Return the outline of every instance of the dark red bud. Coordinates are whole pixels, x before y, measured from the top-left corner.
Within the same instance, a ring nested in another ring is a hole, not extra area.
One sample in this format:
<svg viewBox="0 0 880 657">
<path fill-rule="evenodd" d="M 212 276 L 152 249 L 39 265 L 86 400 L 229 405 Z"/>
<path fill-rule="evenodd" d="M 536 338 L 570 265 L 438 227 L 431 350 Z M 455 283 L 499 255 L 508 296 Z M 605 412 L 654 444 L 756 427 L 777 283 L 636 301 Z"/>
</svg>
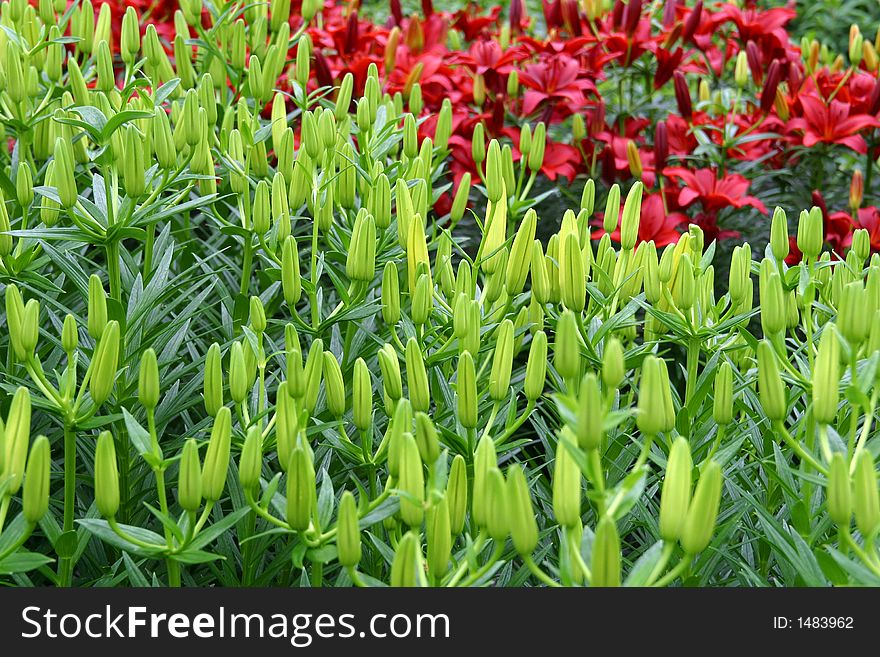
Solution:
<svg viewBox="0 0 880 657">
<path fill-rule="evenodd" d="M 828 212 L 827 205 L 824 198 L 822 194 L 819 190 L 814 190 L 812 193 L 812 205 L 816 207 L 820 208 L 823 217 L 823 221 L 827 222 Z"/>
<path fill-rule="evenodd" d="M 761 84 L 763 80 L 763 68 L 761 62 L 761 55 L 757 45 L 755 42 L 750 40 L 746 47 L 747 62 L 753 78 L 756 84 Z"/>
<path fill-rule="evenodd" d="M 401 5 L 400 0 L 390 0 L 390 13 L 394 20 L 394 24 L 400 26 L 403 20 L 403 14 Z"/>
<path fill-rule="evenodd" d="M 314 51 L 315 71 L 316 81 L 319 87 L 332 87 L 334 83 L 333 77 L 327 60 L 319 48 Z"/>
<path fill-rule="evenodd" d="M 346 53 L 352 53 L 356 51 L 358 42 L 359 31 L 358 14 L 356 10 L 350 13 L 348 19 L 344 49 Z"/>
<path fill-rule="evenodd" d="M 682 37 L 685 42 L 688 42 L 692 40 L 695 33 L 699 26 L 701 18 L 703 6 L 702 0 L 700 0 L 689 14 L 684 26 Z"/>
<path fill-rule="evenodd" d="M 562 0 L 561 5 L 561 14 L 565 26 L 573 36 L 581 36 L 581 31 L 580 18 L 577 0 Z"/>
<path fill-rule="evenodd" d="M 661 174 L 666 165 L 668 156 L 668 131 L 665 121 L 659 121 L 656 127 L 655 133 L 654 148 L 655 170 L 657 174 Z"/>
<path fill-rule="evenodd" d="M 761 95 L 760 106 L 762 112 L 767 113 L 771 110 L 775 101 L 776 93 L 781 77 L 781 67 L 778 60 L 773 60 L 770 65 L 764 83 Z"/>
<path fill-rule="evenodd" d="M 690 121 L 692 117 L 692 101 L 690 91 L 686 80 L 684 76 L 680 71 L 676 71 L 673 76 L 674 80 L 674 88 L 676 100 L 678 106 L 679 112 L 683 118 Z"/>
<path fill-rule="evenodd" d="M 638 25 L 641 16 L 642 8 L 642 4 L 641 0 L 630 0 L 627 4 L 624 13 L 623 19 L 625 32 L 629 35 L 633 35 Z"/>
<path fill-rule="evenodd" d="M 521 28 L 523 13 L 523 0 L 511 0 L 509 19 L 512 34 L 517 34 Z"/>
<path fill-rule="evenodd" d="M 624 22 L 623 17 L 625 9 L 626 8 L 622 1 L 623 0 L 616 0 L 612 10 L 612 22 L 615 29 L 620 29 L 623 25 Z"/>
<path fill-rule="evenodd" d="M 668 28 L 675 22 L 676 16 L 676 11 L 678 4 L 678 0 L 665 0 L 662 22 L 664 28 Z"/>
<path fill-rule="evenodd" d="M 421 0 L 421 2 L 423 13 L 426 18 L 430 16 L 434 13 L 434 9 L 432 0 Z"/>
</svg>

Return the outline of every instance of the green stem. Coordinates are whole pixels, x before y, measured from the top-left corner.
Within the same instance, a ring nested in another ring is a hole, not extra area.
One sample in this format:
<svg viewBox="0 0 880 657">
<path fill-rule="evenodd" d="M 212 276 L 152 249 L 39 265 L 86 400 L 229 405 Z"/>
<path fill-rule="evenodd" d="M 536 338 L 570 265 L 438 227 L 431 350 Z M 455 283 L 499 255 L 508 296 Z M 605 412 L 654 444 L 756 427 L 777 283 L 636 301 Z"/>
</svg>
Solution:
<svg viewBox="0 0 880 657">
<path fill-rule="evenodd" d="M 76 474 L 76 435 L 69 421 L 65 421 L 63 430 L 64 442 L 64 509 L 63 530 L 65 534 L 74 530 L 75 498 Z M 73 568 L 72 557 L 65 557 L 60 560 L 59 585 L 65 587 L 72 586 L 72 572 Z"/>
<path fill-rule="evenodd" d="M 523 559 L 525 564 L 537 579 L 549 587 L 561 587 L 561 584 L 555 581 L 540 568 L 534 561 L 530 554 L 523 557 Z"/>
<path fill-rule="evenodd" d="M 121 301 L 121 276 L 119 260 L 120 258 L 118 241 L 114 240 L 106 244 L 106 253 L 110 291 L 110 297 L 117 301 Z"/>
<path fill-rule="evenodd" d="M 253 256 L 252 237 L 250 234 L 244 239 L 244 247 L 242 269 L 240 285 L 240 295 L 247 296 L 249 289 L 249 285 L 251 277 L 252 260 Z"/>
<path fill-rule="evenodd" d="M 675 543 L 670 541 L 665 541 L 662 554 L 660 559 L 655 566 L 648 578 L 645 585 L 650 587 L 653 584 L 665 569 L 675 549 Z"/>
<path fill-rule="evenodd" d="M 688 567 L 690 563 L 690 557 L 686 556 L 680 560 L 678 564 L 667 574 L 653 585 L 655 587 L 663 587 L 667 586 L 680 576 Z"/>
</svg>

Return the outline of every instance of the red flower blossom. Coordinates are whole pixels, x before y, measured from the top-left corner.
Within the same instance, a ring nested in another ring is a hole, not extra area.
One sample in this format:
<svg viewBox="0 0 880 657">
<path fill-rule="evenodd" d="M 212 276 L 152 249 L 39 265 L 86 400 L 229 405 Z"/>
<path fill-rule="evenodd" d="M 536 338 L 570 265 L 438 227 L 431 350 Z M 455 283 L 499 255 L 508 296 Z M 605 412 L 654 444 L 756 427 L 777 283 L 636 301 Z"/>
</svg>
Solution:
<svg viewBox="0 0 880 657">
<path fill-rule="evenodd" d="M 522 113 L 529 116 L 540 107 L 545 108 L 545 114 L 549 111 L 550 115 L 558 109 L 563 111 L 563 117 L 582 109 L 587 102 L 585 92 L 596 91 L 595 85 L 589 80 L 580 77 L 580 66 L 576 60 L 563 54 L 555 57 L 547 57 L 535 64 L 528 65 L 519 76 L 521 84 L 527 88 L 523 97 Z"/>
<path fill-rule="evenodd" d="M 686 208 L 699 200 L 705 212 L 714 213 L 726 207 L 740 208 L 746 206 L 752 206 L 766 215 L 767 210 L 763 203 L 755 197 L 747 195 L 749 180 L 739 174 L 728 174 L 719 179 L 715 170 L 711 169 L 698 169 L 693 171 L 680 167 L 668 167 L 664 173 L 668 176 L 681 180 L 685 186 L 678 195 L 678 203 Z"/>
<path fill-rule="evenodd" d="M 801 143 L 808 148 L 820 143 L 840 144 L 848 147 L 858 153 L 863 154 L 867 152 L 867 145 L 863 137 L 858 133 L 865 128 L 880 126 L 880 121 L 873 117 L 863 114 L 851 115 L 851 104 L 833 100 L 827 105 L 817 94 L 800 94 L 799 100 L 803 111 L 803 117 L 792 118 L 788 123 L 788 130 L 792 132 L 802 132 Z"/>
</svg>

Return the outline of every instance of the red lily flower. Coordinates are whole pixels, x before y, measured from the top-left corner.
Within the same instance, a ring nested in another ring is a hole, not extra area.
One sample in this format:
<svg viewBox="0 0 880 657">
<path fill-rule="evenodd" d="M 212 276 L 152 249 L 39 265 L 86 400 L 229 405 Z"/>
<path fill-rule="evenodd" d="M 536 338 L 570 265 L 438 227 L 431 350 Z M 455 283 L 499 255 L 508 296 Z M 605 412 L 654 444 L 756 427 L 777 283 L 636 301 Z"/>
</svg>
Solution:
<svg viewBox="0 0 880 657">
<path fill-rule="evenodd" d="M 505 52 L 497 41 L 493 40 L 474 41 L 468 53 L 453 54 L 450 59 L 451 63 L 462 64 L 476 74 L 483 75 L 487 87 L 497 93 L 503 93 L 506 89 L 507 79 L 515 64 L 528 56 L 524 48 L 517 46 L 509 47 Z"/>
<path fill-rule="evenodd" d="M 719 179 L 715 170 L 711 169 L 700 169 L 693 171 L 680 167 L 668 167 L 664 172 L 667 176 L 679 179 L 685 186 L 678 195 L 678 203 L 686 208 L 699 200 L 705 213 L 715 213 L 726 207 L 741 208 L 745 206 L 753 207 L 766 215 L 767 210 L 763 203 L 755 197 L 747 195 L 749 180 L 739 174 L 729 174 Z"/>
<path fill-rule="evenodd" d="M 858 153 L 863 154 L 867 153 L 867 145 L 863 137 L 858 132 L 865 128 L 880 126 L 880 121 L 873 117 L 863 114 L 851 115 L 851 104 L 834 100 L 828 105 L 817 94 L 801 94 L 799 98 L 804 116 L 789 120 L 788 127 L 789 132 L 803 132 L 800 141 L 805 147 L 811 147 L 819 143 L 828 143 L 844 145 Z"/>
<path fill-rule="evenodd" d="M 866 229 L 869 235 L 872 251 L 880 252 L 880 210 L 875 206 L 869 206 L 858 210 L 856 221 L 854 223 L 856 228 Z"/>
<path fill-rule="evenodd" d="M 564 55 L 554 57 L 547 57 L 536 64 L 528 65 L 519 76 L 521 84 L 527 88 L 523 97 L 522 115 L 530 115 L 540 107 L 544 107 L 547 120 L 557 109 L 564 117 L 582 109 L 588 103 L 584 92 L 597 90 L 594 83 L 589 80 L 580 77 L 580 67 L 577 61 Z"/>
</svg>

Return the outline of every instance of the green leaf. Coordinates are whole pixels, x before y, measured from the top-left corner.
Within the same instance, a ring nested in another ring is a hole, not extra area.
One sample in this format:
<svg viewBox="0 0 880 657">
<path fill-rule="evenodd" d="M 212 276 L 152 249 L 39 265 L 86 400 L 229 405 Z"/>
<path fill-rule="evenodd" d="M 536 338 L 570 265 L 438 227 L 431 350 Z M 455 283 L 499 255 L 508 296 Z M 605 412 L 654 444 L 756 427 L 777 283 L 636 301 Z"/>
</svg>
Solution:
<svg viewBox="0 0 880 657">
<path fill-rule="evenodd" d="M 18 551 L 0 560 L 0 574 L 5 575 L 27 572 L 36 569 L 53 562 L 53 559 L 45 555 L 32 552 L 22 551 Z"/>
</svg>

